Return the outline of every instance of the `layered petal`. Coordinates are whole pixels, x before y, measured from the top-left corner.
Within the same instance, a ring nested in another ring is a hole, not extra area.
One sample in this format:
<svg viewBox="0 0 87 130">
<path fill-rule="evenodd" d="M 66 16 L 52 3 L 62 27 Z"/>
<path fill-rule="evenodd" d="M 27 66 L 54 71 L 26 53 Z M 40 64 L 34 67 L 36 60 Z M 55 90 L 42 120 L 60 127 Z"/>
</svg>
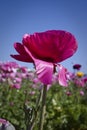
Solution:
<svg viewBox="0 0 87 130">
<path fill-rule="evenodd" d="M 31 59 L 27 59 L 29 58 L 25 55 L 10 55 L 11 57 L 17 60 L 24 62 L 32 62 L 32 60 Z"/>
<path fill-rule="evenodd" d="M 41 82 L 45 84 L 45 85 L 53 83 L 52 82 L 52 78 L 54 67 L 52 63 L 45 62 L 40 60 L 35 60 L 36 72 L 38 77 Z"/>
<path fill-rule="evenodd" d="M 74 36 L 70 33 L 65 31 L 59 30 L 49 30 L 49 31 L 37 33 L 32 34 L 34 35 L 25 34 L 23 38 L 23 45 L 27 47 L 32 53 L 35 57 L 41 60 L 43 60 L 49 62 L 53 62 L 55 63 L 60 62 L 70 57 L 76 52 L 77 48 L 78 47 L 77 42 Z"/>
<path fill-rule="evenodd" d="M 48 85 L 46 84 L 51 84 L 52 82 L 52 77 L 54 69 L 54 67 L 53 63 L 46 62 L 35 58 L 29 50 L 25 47 L 25 49 L 27 53 L 27 55 L 28 53 L 30 57 L 31 56 L 35 65 L 36 69 L 35 67 L 36 71 L 36 73 L 38 77 L 38 78 L 43 84 Z"/>
<path fill-rule="evenodd" d="M 27 62 L 33 62 L 33 61 L 30 55 L 28 54 L 27 53 L 24 47 L 21 43 L 14 43 L 14 47 L 19 54 L 20 55 L 11 55 L 11 57 L 15 58 L 17 60 Z"/>
</svg>

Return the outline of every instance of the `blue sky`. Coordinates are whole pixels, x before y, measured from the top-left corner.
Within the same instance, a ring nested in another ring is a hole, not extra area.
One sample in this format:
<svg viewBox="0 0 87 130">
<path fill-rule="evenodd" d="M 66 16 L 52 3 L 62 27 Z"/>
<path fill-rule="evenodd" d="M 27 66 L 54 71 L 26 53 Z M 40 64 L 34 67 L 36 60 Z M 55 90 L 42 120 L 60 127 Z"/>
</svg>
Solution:
<svg viewBox="0 0 87 130">
<path fill-rule="evenodd" d="M 15 60 L 10 57 L 10 54 L 16 54 L 16 52 L 14 48 L 13 47 L 13 43 L 19 41 L 17 42 L 21 42 L 22 38 L 25 33 L 29 33 L 31 34 L 35 32 L 39 32 L 53 29 L 60 30 L 65 30 L 70 32 L 74 34 L 78 42 L 79 47 L 78 48 L 77 52 L 70 58 L 61 63 L 63 65 L 71 71 L 72 71 L 72 65 L 78 63 L 82 65 L 82 69 L 80 69 L 86 73 L 87 73 L 87 26 L 87 0 L 0 0 L 0 61 L 15 61 L 19 64 L 23 66 L 27 66 L 30 68 L 32 68 L 32 64 L 27 63 L 19 62 Z"/>
</svg>

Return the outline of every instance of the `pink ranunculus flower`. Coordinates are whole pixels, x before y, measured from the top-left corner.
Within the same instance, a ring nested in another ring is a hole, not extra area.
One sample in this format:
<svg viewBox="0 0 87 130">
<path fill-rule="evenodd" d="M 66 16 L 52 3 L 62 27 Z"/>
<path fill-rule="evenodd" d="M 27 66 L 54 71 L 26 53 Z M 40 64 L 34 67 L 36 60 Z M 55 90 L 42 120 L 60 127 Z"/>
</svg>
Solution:
<svg viewBox="0 0 87 130">
<path fill-rule="evenodd" d="M 65 68 L 58 64 L 56 64 L 72 56 L 76 51 L 78 47 L 77 41 L 76 40 L 74 36 L 69 32 L 61 30 L 50 30 L 43 32 L 35 33 L 31 35 L 27 34 L 24 35 L 22 42 L 22 44 L 17 42 L 18 43 L 14 43 L 14 47 L 19 54 L 15 55 L 10 55 L 17 60 L 26 62 L 30 62 L 34 63 L 39 80 L 43 83 L 47 85 L 47 84 L 51 84 L 52 80 L 52 76 L 56 67 L 58 67 L 59 71 L 59 74 L 58 79 L 60 84 L 65 86 L 67 85 L 66 80 L 66 72 Z"/>
</svg>

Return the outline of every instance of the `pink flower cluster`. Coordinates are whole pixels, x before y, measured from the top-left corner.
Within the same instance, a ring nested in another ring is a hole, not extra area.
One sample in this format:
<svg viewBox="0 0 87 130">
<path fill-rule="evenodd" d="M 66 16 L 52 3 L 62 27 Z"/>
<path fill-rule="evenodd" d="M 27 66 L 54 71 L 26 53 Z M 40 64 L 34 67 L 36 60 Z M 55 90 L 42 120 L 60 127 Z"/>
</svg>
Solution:
<svg viewBox="0 0 87 130">
<path fill-rule="evenodd" d="M 85 93 L 87 93 L 87 75 L 85 74 L 81 76 L 78 75 L 76 73 L 71 73 L 70 77 L 72 77 L 70 78 L 70 81 L 73 85 L 77 91 L 78 90 L 80 95 L 84 96 Z M 69 93 L 68 91 L 67 95 L 71 95 L 71 92 Z M 76 66 L 80 64 L 76 64 Z M 78 70 L 81 68 L 77 69 Z M 79 71 L 78 71 L 79 72 Z M 77 89 L 76 88 L 77 88 Z"/>
<path fill-rule="evenodd" d="M 21 86 L 23 79 L 30 78 L 32 78 L 33 74 L 34 75 L 31 71 L 30 74 L 28 68 L 24 67 L 20 67 L 16 62 L 0 62 L 0 81 L 1 83 L 6 82 L 8 83 L 6 84 L 8 84 L 13 88 L 20 89 L 21 87 Z"/>
</svg>

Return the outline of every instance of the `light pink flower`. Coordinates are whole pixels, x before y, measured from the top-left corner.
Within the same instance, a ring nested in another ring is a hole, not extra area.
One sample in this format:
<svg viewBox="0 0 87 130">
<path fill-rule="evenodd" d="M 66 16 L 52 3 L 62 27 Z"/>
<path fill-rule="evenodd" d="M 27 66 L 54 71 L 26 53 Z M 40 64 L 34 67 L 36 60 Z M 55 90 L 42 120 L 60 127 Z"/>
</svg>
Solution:
<svg viewBox="0 0 87 130">
<path fill-rule="evenodd" d="M 81 90 L 80 93 L 80 95 L 84 96 L 84 91 Z"/>
<path fill-rule="evenodd" d="M 21 81 L 23 80 L 19 77 L 15 77 L 15 78 L 14 82 L 19 83 L 23 82 Z"/>
<path fill-rule="evenodd" d="M 0 118 L 0 123 L 6 125 L 4 126 L 8 126 L 9 123 L 10 122 L 4 119 Z"/>
<path fill-rule="evenodd" d="M 33 95 L 35 94 L 35 91 L 32 91 L 28 94 Z"/>
<path fill-rule="evenodd" d="M 70 33 L 66 31 L 58 30 L 49 30 L 49 31 L 37 33 L 32 34 L 34 35 L 25 34 L 22 41 L 22 45 L 21 43 L 16 43 L 15 42 L 14 47 L 19 54 L 17 55 L 10 55 L 17 60 L 23 61 L 26 62 L 30 62 L 34 63 L 34 64 L 36 68 L 36 72 L 40 81 L 45 84 L 50 84 L 52 81 L 52 76 L 54 72 L 56 66 L 57 67 L 59 68 L 59 82 L 60 84 L 65 86 L 67 85 L 66 80 L 66 72 L 65 68 L 56 63 L 58 63 L 70 57 L 76 52 L 77 48 L 78 47 L 77 42 L 74 36 Z"/>
</svg>

